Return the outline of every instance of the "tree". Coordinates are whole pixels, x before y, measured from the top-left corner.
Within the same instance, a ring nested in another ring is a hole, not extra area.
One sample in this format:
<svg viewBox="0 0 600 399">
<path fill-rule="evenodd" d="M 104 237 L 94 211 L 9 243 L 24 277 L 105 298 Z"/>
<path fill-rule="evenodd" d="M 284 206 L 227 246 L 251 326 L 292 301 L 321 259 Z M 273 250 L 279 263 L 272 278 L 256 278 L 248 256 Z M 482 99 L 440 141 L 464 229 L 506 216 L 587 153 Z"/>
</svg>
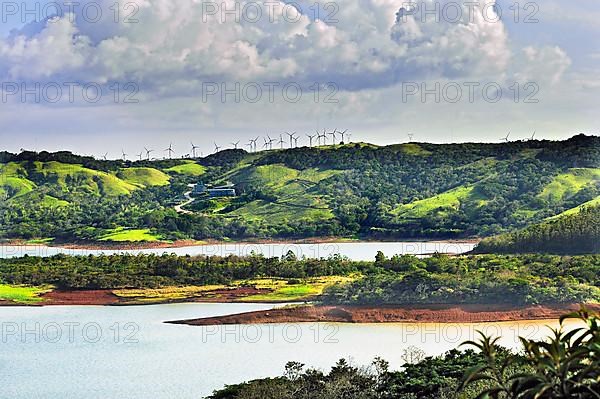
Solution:
<svg viewBox="0 0 600 399">
<path fill-rule="evenodd" d="M 491 385 L 480 392 L 478 398 L 539 399 L 575 399 L 600 398 L 600 327 L 598 323 L 598 315 L 583 308 L 577 312 L 561 317 L 559 329 L 553 330 L 553 336 L 547 341 L 538 341 L 520 338 L 524 351 L 524 356 L 512 355 L 500 360 L 498 356 L 497 338 L 493 339 L 482 334 L 482 338 L 477 342 L 469 341 L 464 344 L 472 345 L 480 349 L 485 358 L 485 363 L 468 370 L 459 387 L 460 390 L 478 381 L 487 381 Z M 562 323 L 567 319 L 577 319 L 586 323 L 587 328 L 577 328 L 565 333 Z"/>
</svg>

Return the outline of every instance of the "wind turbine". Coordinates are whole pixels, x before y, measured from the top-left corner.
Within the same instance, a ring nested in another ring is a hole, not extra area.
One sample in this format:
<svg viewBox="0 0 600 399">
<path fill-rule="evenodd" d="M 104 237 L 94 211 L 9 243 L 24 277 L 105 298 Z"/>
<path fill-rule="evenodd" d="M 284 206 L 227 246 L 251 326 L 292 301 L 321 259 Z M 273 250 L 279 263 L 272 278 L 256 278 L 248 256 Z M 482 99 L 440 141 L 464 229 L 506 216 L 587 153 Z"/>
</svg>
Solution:
<svg viewBox="0 0 600 399">
<path fill-rule="evenodd" d="M 144 148 L 146 152 L 147 160 L 150 160 L 150 154 L 155 150 L 149 149 L 148 150 L 145 146 Z"/>
<path fill-rule="evenodd" d="M 196 149 L 200 148 L 199 147 L 194 145 L 194 143 L 192 142 L 190 142 L 192 147 L 191 146 L 193 157 L 194 158 L 196 158 Z"/>
<path fill-rule="evenodd" d="M 248 147 L 250 152 L 252 152 L 253 144 L 251 140 L 249 143 L 248 143 L 244 145 Z"/>
<path fill-rule="evenodd" d="M 280 138 L 278 142 L 276 143 L 280 144 L 281 149 L 283 149 L 284 143 L 285 145 L 285 140 L 283 140 L 283 136 L 284 135 L 280 134 Z"/>
<path fill-rule="evenodd" d="M 312 147 L 312 144 L 313 140 L 315 137 L 315 135 L 311 135 L 307 134 L 306 135 L 309 139 L 309 147 L 313 148 Z"/>
<path fill-rule="evenodd" d="M 295 132 L 290 133 L 288 132 L 284 132 L 289 136 L 290 147 L 291 149 L 293 147 L 293 143 L 292 143 L 294 136 L 297 133 Z"/>
<path fill-rule="evenodd" d="M 507 143 L 509 142 L 509 137 L 511 133 L 511 131 L 509 131 L 507 135 L 505 135 L 507 136 L 501 139 L 501 140 Z"/>
<path fill-rule="evenodd" d="M 139 152 L 141 153 L 137 154 L 139 161 L 143 160 L 142 159 L 142 156 L 143 152 Z"/>
<path fill-rule="evenodd" d="M 532 141 L 535 139 L 536 131 L 535 129 L 530 139 Z"/>
<path fill-rule="evenodd" d="M 269 140 L 269 146 L 270 150 L 272 150 L 273 144 L 277 142 L 277 140 L 272 138 L 268 135 L 267 136 Z"/>
<path fill-rule="evenodd" d="M 349 130 L 347 129 L 341 132 L 337 132 L 341 135 L 342 140 L 340 141 L 345 142 L 344 139 L 344 137 L 346 133 Z"/>
<path fill-rule="evenodd" d="M 335 145 L 336 143 L 336 137 L 337 129 L 333 129 L 335 130 L 329 133 L 328 133 L 331 137 L 332 135 L 332 144 Z"/>
<path fill-rule="evenodd" d="M 293 140 L 294 140 L 294 144 L 296 148 L 298 147 L 298 143 L 299 137 L 294 137 Z"/>
<path fill-rule="evenodd" d="M 250 143 L 252 143 L 254 152 L 258 151 L 257 150 L 256 143 L 259 138 L 259 137 L 254 138 L 256 139 L 250 139 Z"/>
<path fill-rule="evenodd" d="M 231 142 L 230 145 L 231 143 L 234 147 L 234 149 L 238 149 L 238 146 L 240 142 L 239 140 L 236 142 Z"/>
<path fill-rule="evenodd" d="M 218 153 L 221 147 L 216 144 L 218 143 L 214 142 L 215 152 L 216 153 Z"/>
<path fill-rule="evenodd" d="M 412 142 L 413 140 L 414 134 L 410 133 L 408 133 L 409 142 Z"/>
<path fill-rule="evenodd" d="M 265 137 L 263 137 L 264 145 L 263 143 L 263 148 L 266 150 L 270 143 Z"/>
<path fill-rule="evenodd" d="M 122 157 L 123 161 L 126 161 L 126 157 L 127 155 L 122 148 Z"/>
<path fill-rule="evenodd" d="M 104 161 L 108 160 L 107 159 L 107 157 L 108 153 L 106 153 L 102 156 Z"/>
<path fill-rule="evenodd" d="M 326 138 L 326 134 L 327 134 L 325 129 L 323 129 L 323 133 L 319 136 L 323 138 L 323 145 L 327 145 Z"/>
<path fill-rule="evenodd" d="M 172 153 L 175 151 L 172 149 L 172 143 L 170 143 L 169 147 L 164 150 L 165 151 L 167 151 L 169 155 L 169 159 L 173 158 L 172 157 Z"/>
</svg>

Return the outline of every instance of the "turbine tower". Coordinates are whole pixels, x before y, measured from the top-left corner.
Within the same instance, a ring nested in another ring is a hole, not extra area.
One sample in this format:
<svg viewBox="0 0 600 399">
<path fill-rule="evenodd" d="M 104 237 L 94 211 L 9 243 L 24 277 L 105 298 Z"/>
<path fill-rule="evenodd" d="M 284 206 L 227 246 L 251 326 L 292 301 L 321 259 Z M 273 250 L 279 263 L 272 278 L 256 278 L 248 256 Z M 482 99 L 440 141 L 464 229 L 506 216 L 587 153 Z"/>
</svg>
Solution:
<svg viewBox="0 0 600 399">
<path fill-rule="evenodd" d="M 315 135 L 311 135 L 307 134 L 306 135 L 309 139 L 309 147 L 312 148 L 312 144 L 313 140 L 315 137 Z"/>
<path fill-rule="evenodd" d="M 536 131 L 535 129 L 530 139 L 532 141 L 535 139 Z"/>
<path fill-rule="evenodd" d="M 341 141 L 345 143 L 344 138 L 344 137 L 346 134 L 348 130 L 348 129 L 345 130 L 341 132 L 337 132 L 341 135 Z"/>
<path fill-rule="evenodd" d="M 240 142 L 239 140 L 236 142 L 231 142 L 230 145 L 231 143 L 234 147 L 234 149 L 238 149 L 238 146 Z"/>
<path fill-rule="evenodd" d="M 288 133 L 290 132 L 285 132 L 289 137 L 290 148 L 294 147 L 293 146 L 293 140 L 294 136 L 296 133 L 297 132 Z"/>
<path fill-rule="evenodd" d="M 278 142 L 276 143 L 280 144 L 280 148 L 282 149 L 284 148 L 285 140 L 283 140 L 283 136 L 284 135 L 280 134 L 280 138 Z"/>
<path fill-rule="evenodd" d="M 191 143 L 191 147 L 193 158 L 196 158 L 196 149 L 200 148 L 199 147 L 195 145 L 194 144 L 193 142 L 189 142 Z"/>
<path fill-rule="evenodd" d="M 164 150 L 164 151 L 168 152 L 169 155 L 168 156 L 170 160 L 172 158 L 172 154 L 174 151 L 172 148 L 172 143 L 170 143 L 169 147 Z"/>
<path fill-rule="evenodd" d="M 335 130 L 329 133 L 328 133 L 331 137 L 332 135 L 332 144 L 335 145 L 336 143 L 336 137 L 337 129 L 333 129 Z"/>
<path fill-rule="evenodd" d="M 256 139 L 250 139 L 250 143 L 252 144 L 251 150 L 253 149 L 254 152 L 258 151 L 257 150 L 256 143 L 259 138 L 259 137 L 254 138 Z"/>
<path fill-rule="evenodd" d="M 145 146 L 144 148 L 146 152 L 147 160 L 150 160 L 150 155 L 154 150 L 146 148 Z"/>
<path fill-rule="evenodd" d="M 122 157 L 123 161 L 126 161 L 127 154 L 125 153 L 123 149 L 122 150 Z"/>
<path fill-rule="evenodd" d="M 216 153 L 218 153 L 221 147 L 216 144 L 218 143 L 214 142 L 215 152 Z"/>
<path fill-rule="evenodd" d="M 321 136 L 323 139 L 323 144 L 326 145 L 327 145 L 327 134 L 326 129 L 323 129 L 323 132 Z"/>
</svg>

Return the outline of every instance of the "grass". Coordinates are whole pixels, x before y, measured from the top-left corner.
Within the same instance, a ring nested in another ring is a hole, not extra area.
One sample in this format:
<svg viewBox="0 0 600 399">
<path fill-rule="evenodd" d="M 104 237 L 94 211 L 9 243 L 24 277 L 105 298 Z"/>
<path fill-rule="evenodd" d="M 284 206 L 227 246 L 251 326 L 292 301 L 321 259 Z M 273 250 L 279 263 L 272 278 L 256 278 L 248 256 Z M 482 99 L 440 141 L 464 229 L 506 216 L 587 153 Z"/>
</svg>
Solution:
<svg viewBox="0 0 600 399">
<path fill-rule="evenodd" d="M 219 285 L 207 285 L 205 286 L 166 287 L 163 288 L 129 289 L 112 290 L 114 294 L 123 299 L 140 303 L 158 303 L 171 301 L 184 300 L 198 295 L 204 292 L 224 288 L 227 286 Z"/>
<path fill-rule="evenodd" d="M 0 199 L 17 197 L 28 193 L 35 189 L 36 185 L 31 181 L 27 179 L 25 169 L 20 164 L 13 162 L 5 164 L 0 164 Z"/>
<path fill-rule="evenodd" d="M 298 170 L 279 164 L 243 168 L 229 178 L 237 184 L 251 184 L 276 198 L 272 201 L 255 200 L 229 213 L 229 215 L 243 218 L 249 221 L 261 221 L 271 224 L 281 224 L 286 223 L 292 219 L 297 220 L 317 221 L 330 219 L 334 217 L 326 199 L 313 190 L 320 181 L 344 172 L 339 170 L 322 170 L 315 168 L 304 170 Z"/>
<path fill-rule="evenodd" d="M 169 184 L 170 177 L 161 171 L 153 168 L 145 167 L 133 167 L 123 169 L 118 172 L 117 177 L 126 182 L 137 186 L 141 188 L 155 186 L 163 186 Z"/>
<path fill-rule="evenodd" d="M 155 242 L 162 238 L 158 235 L 152 234 L 149 229 L 121 229 L 117 229 L 112 233 L 110 233 L 101 237 L 99 241 L 126 242 Z"/>
<path fill-rule="evenodd" d="M 358 276 L 352 276 L 348 277 L 342 276 L 325 276 L 305 279 L 300 281 L 299 283 L 289 284 L 289 280 L 279 279 L 260 279 L 238 282 L 238 284 L 242 283 L 248 285 L 253 285 L 257 288 L 269 289 L 273 292 L 262 294 L 253 295 L 243 298 L 242 301 L 249 302 L 263 302 L 286 301 L 300 301 L 309 300 L 323 293 L 324 289 L 336 284 L 343 284 L 355 280 Z"/>
<path fill-rule="evenodd" d="M 228 286 L 222 285 L 191 286 L 137 289 L 125 289 L 113 290 L 113 294 L 130 303 L 161 303 L 173 301 L 182 301 L 200 296 L 210 291 L 245 286 L 254 286 L 254 288 L 272 290 L 267 293 L 247 296 L 238 300 L 242 302 L 277 302 L 310 300 L 322 293 L 324 289 L 335 284 L 342 284 L 355 280 L 359 276 L 325 276 L 305 279 L 289 284 L 291 280 L 266 278 L 247 280 L 237 280 Z"/>
<path fill-rule="evenodd" d="M 475 186 L 461 186 L 456 188 L 434 196 L 421 200 L 415 201 L 411 203 L 398 206 L 391 213 L 402 218 L 411 219 L 421 218 L 433 213 L 446 214 L 458 210 L 462 203 L 468 202 L 475 206 L 480 206 L 484 205 L 486 200 L 478 193 Z"/>
<path fill-rule="evenodd" d="M 28 244 L 36 245 L 37 244 L 46 244 L 50 243 L 54 241 L 54 238 L 38 238 L 34 239 L 31 239 L 26 242 Z"/>
<path fill-rule="evenodd" d="M 57 207 L 68 206 L 70 203 L 67 201 L 56 198 L 45 194 L 40 204 L 41 205 L 45 207 L 49 207 L 52 208 Z"/>
<path fill-rule="evenodd" d="M 546 219 L 550 220 L 562 217 L 563 216 L 567 216 L 576 214 L 580 212 L 583 207 L 592 206 L 596 206 L 600 205 L 600 196 L 599 196 L 594 199 L 585 203 L 582 204 L 574 208 L 569 209 L 559 214 L 552 217 Z"/>
<path fill-rule="evenodd" d="M 393 148 L 399 150 L 403 153 L 408 155 L 419 156 L 426 156 L 431 154 L 431 152 L 422 148 L 419 144 L 413 143 L 404 143 L 406 144 L 402 144 L 394 145 Z"/>
<path fill-rule="evenodd" d="M 600 169 L 596 168 L 572 168 L 566 173 L 561 174 L 555 177 L 552 182 L 545 186 L 542 192 L 537 196 L 551 204 L 557 204 L 566 199 L 576 194 L 586 186 L 590 184 L 600 182 Z"/>
<path fill-rule="evenodd" d="M 14 302 L 18 303 L 27 304 L 37 303 L 43 301 L 43 300 L 39 295 L 51 290 L 51 287 L 18 286 L 10 285 L 0 284 L 0 300 L 5 300 Z"/>
<path fill-rule="evenodd" d="M 317 199 L 310 205 L 302 205 L 291 203 L 276 203 L 259 200 L 255 200 L 229 213 L 229 215 L 238 216 L 250 221 L 266 221 L 270 224 L 280 224 L 285 223 L 290 220 L 323 220 L 330 219 L 334 216 L 329 208 L 319 208 Z"/>
<path fill-rule="evenodd" d="M 54 161 L 46 162 L 42 162 L 36 161 L 34 164 L 37 171 L 42 174 L 47 178 L 54 178 L 56 182 L 63 190 L 68 191 L 67 176 L 73 181 L 77 181 L 77 187 L 92 194 L 112 196 L 127 195 L 140 187 L 122 180 L 115 175 L 100 171 L 89 169 L 77 164 L 66 164 Z"/>
<path fill-rule="evenodd" d="M 171 167 L 172 168 L 165 169 L 166 172 L 181 174 L 191 176 L 199 176 L 203 175 L 207 171 L 205 167 L 191 160 L 187 160 L 185 163 Z"/>
</svg>

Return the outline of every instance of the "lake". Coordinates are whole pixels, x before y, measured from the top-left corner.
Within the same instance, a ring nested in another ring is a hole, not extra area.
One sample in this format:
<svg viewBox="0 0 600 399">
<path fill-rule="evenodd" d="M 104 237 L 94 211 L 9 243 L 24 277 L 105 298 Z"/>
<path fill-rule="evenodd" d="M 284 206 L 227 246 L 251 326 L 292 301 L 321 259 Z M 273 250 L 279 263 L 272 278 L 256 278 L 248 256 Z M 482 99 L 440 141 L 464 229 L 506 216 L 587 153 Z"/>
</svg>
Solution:
<svg viewBox="0 0 600 399">
<path fill-rule="evenodd" d="M 215 389 L 245 380 L 281 374 L 287 361 L 299 361 L 313 367 L 327 369 L 342 357 L 356 364 L 366 365 L 379 355 L 397 369 L 402 363 L 401 356 L 406 347 L 413 345 L 432 355 L 440 354 L 475 336 L 475 331 L 479 329 L 493 335 L 502 335 L 502 345 L 516 347 L 519 334 L 530 338 L 546 336 L 548 332 L 545 321 L 474 324 L 336 324 L 320 323 L 203 327 L 163 324 L 167 320 L 223 315 L 247 311 L 268 309 L 274 306 L 266 304 L 206 304 L 194 303 L 121 307 L 71 306 L 31 307 L 0 307 L 0 383 L 3 397 L 15 399 L 50 398 L 64 398 L 195 399 L 211 393 Z"/>
<path fill-rule="evenodd" d="M 25 255 L 46 257 L 58 254 L 77 255 L 92 255 L 121 253 L 138 254 L 154 254 L 173 253 L 177 255 L 217 255 L 221 256 L 234 255 L 244 256 L 253 253 L 260 253 L 267 257 L 280 257 L 291 250 L 299 257 L 305 256 L 309 258 L 325 258 L 337 254 L 356 260 L 373 260 L 379 250 L 388 256 L 399 254 L 425 255 L 437 252 L 441 253 L 458 254 L 467 252 L 473 249 L 475 244 L 471 242 L 422 241 L 420 242 L 352 242 L 309 244 L 281 243 L 266 244 L 244 243 L 228 243 L 209 245 L 202 245 L 172 248 L 165 248 L 130 250 L 105 250 L 71 249 L 55 247 L 28 245 L 0 245 L 0 258 L 20 257 Z"/>
</svg>

